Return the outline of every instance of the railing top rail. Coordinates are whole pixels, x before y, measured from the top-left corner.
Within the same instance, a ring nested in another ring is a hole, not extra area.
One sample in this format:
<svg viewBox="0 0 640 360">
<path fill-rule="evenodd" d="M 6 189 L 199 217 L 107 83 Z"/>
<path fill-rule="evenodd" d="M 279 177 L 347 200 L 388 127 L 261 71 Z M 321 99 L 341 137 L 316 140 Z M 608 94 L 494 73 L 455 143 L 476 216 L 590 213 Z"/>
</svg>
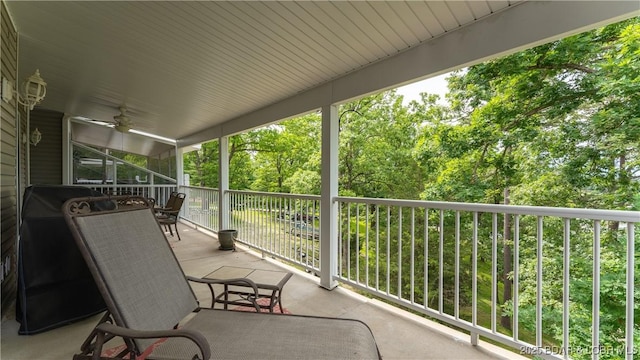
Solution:
<svg viewBox="0 0 640 360">
<path fill-rule="evenodd" d="M 184 185 L 179 186 L 183 188 L 193 189 L 208 190 L 215 191 L 219 191 L 219 189 L 218 188 L 204 187 L 202 186 Z"/>
<path fill-rule="evenodd" d="M 80 186 L 98 188 L 105 188 L 124 187 L 128 187 L 151 188 L 160 188 L 164 187 L 171 188 L 175 188 L 177 184 L 153 184 L 155 185 L 147 184 L 100 184 L 84 183 L 79 184 L 69 184 L 75 186 Z"/>
<path fill-rule="evenodd" d="M 321 196 L 317 195 L 291 194 L 283 193 L 264 192 L 252 191 L 231 190 L 227 190 L 226 193 L 234 193 L 243 194 L 256 195 L 273 197 L 286 198 L 290 198 L 308 200 L 320 200 Z"/>
<path fill-rule="evenodd" d="M 344 197 L 334 197 L 333 201 L 378 205 L 423 208 L 442 210 L 494 213 L 503 213 L 517 215 L 546 216 L 565 218 L 575 218 L 595 220 L 605 220 L 618 221 L 634 223 L 640 223 L 640 211 L 610 210 L 575 208 L 562 208 L 535 206 L 467 203 L 411 200 L 402 200 Z"/>
</svg>

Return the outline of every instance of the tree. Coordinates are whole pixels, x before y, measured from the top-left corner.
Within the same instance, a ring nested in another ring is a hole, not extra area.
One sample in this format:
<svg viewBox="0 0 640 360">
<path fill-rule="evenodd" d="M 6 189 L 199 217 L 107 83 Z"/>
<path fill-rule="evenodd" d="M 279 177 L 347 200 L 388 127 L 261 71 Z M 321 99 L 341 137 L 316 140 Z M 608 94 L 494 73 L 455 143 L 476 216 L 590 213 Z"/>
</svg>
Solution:
<svg viewBox="0 0 640 360">
<path fill-rule="evenodd" d="M 402 105 L 402 97 L 397 96 L 394 90 L 360 99 L 356 101 L 342 105 L 339 112 L 340 129 L 339 172 L 340 191 L 353 193 L 357 196 L 381 198 L 415 199 L 422 186 L 422 175 L 412 155 L 413 147 L 415 143 L 417 130 L 414 119 Z"/>
<path fill-rule="evenodd" d="M 191 184 L 196 186 L 216 188 L 218 187 L 218 140 L 201 144 L 199 149 L 185 154 L 184 159 L 184 172 L 189 174 Z"/>
<path fill-rule="evenodd" d="M 442 120 L 436 120 L 423 127 L 415 153 L 428 179 L 423 196 L 430 199 L 499 203 L 503 193 L 510 192 L 513 204 L 626 209 L 636 206 L 638 187 L 638 151 L 640 143 L 639 116 L 640 107 L 639 22 L 637 18 L 571 37 L 471 67 L 465 72 L 455 73 L 449 78 L 451 113 Z M 606 254 L 621 251 L 617 224 L 610 224 L 603 258 L 612 275 L 604 278 L 611 279 L 623 273 L 623 263 L 609 260 Z M 535 255 L 524 248 L 522 285 L 529 285 L 521 296 L 523 315 L 536 297 L 526 293 L 535 290 L 535 282 L 527 284 L 526 271 L 535 272 Z M 509 226 L 505 225 L 503 270 L 505 312 L 510 307 L 508 290 L 510 285 Z M 545 229 L 545 237 L 550 253 L 562 253 L 561 225 L 551 230 Z M 559 294 L 551 284 L 543 289 L 555 302 L 545 305 L 545 311 L 556 313 L 561 312 Z M 550 317 L 544 332 L 561 340 L 561 328 L 557 323 L 558 317 Z M 551 257 L 545 263 L 545 273 L 560 275 L 558 257 Z M 602 338 L 604 344 L 617 344 L 615 326 L 610 323 L 608 335 Z M 590 295 L 576 286 L 575 295 L 584 310 Z M 576 248 L 584 251 L 589 240 L 576 235 Z M 589 339 L 576 337 L 574 347 L 588 348 Z M 615 299 L 615 285 L 611 287 L 611 299 Z M 527 244 L 527 237 L 521 235 L 521 243 Z M 606 305 L 611 308 L 618 306 L 614 302 Z M 587 273 L 575 268 L 576 274 Z"/>
<path fill-rule="evenodd" d="M 265 128 L 253 132 L 256 146 L 253 150 L 255 162 L 257 167 L 256 178 L 252 185 L 253 190 L 289 193 L 291 181 L 287 181 L 298 171 L 311 171 L 319 174 L 320 133 L 320 115 L 313 113 L 300 117 L 287 120 L 275 125 L 271 125 Z M 313 193 L 319 193 L 319 182 L 316 189 L 306 186 Z"/>
</svg>

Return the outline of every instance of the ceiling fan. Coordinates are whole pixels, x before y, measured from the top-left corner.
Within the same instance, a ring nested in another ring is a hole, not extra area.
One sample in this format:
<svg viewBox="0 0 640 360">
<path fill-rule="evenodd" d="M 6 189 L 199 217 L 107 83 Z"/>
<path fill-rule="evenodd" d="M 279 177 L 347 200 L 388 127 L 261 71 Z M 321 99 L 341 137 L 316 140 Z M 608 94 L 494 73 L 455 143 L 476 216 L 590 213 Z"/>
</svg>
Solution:
<svg viewBox="0 0 640 360">
<path fill-rule="evenodd" d="M 120 114 L 114 116 L 113 118 L 114 124 L 113 128 L 117 131 L 124 133 L 129 131 L 134 124 L 128 116 L 127 113 L 127 109 L 124 105 L 119 108 Z"/>
</svg>

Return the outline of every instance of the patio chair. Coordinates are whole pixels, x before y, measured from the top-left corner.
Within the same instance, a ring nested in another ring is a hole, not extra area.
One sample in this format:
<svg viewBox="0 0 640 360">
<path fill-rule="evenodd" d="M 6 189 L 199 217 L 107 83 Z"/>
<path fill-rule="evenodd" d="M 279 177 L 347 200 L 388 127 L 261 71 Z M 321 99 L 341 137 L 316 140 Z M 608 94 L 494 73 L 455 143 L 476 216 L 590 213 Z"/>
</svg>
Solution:
<svg viewBox="0 0 640 360">
<path fill-rule="evenodd" d="M 121 358 L 128 354 L 130 359 L 144 352 L 150 359 L 380 359 L 375 339 L 367 325 L 357 320 L 309 316 L 243 312 L 201 308 L 187 280 L 211 284 L 244 284 L 252 287 L 257 297 L 258 290 L 255 284 L 249 279 L 211 280 L 185 276 L 147 201 L 142 198 L 116 198 L 101 197 L 68 200 L 63 207 L 66 221 L 107 305 L 108 311 L 81 347 L 82 352 L 74 356 L 74 360 L 87 359 L 99 359 L 105 342 L 117 337 L 122 338 L 127 348 L 115 358 Z M 116 210 L 99 210 L 106 208 L 93 205 L 112 200 L 118 204 Z"/>
<path fill-rule="evenodd" d="M 164 210 L 171 210 L 171 209 L 176 198 L 178 193 L 177 191 L 172 191 L 169 196 L 164 206 L 160 206 L 157 204 L 151 204 L 154 206 L 154 210 L 158 213 Z M 148 198 L 149 201 L 153 198 Z M 152 201 L 156 201 L 154 198 Z"/>
<path fill-rule="evenodd" d="M 153 208 L 156 212 L 156 217 L 159 223 L 167 228 L 172 236 L 174 235 L 171 226 L 172 224 L 174 226 L 176 235 L 177 235 L 179 240 L 181 240 L 180 235 L 177 228 L 178 219 L 181 208 L 183 203 L 186 196 L 184 193 L 172 193 L 169 200 L 167 202 L 167 207 L 161 208 Z"/>
</svg>

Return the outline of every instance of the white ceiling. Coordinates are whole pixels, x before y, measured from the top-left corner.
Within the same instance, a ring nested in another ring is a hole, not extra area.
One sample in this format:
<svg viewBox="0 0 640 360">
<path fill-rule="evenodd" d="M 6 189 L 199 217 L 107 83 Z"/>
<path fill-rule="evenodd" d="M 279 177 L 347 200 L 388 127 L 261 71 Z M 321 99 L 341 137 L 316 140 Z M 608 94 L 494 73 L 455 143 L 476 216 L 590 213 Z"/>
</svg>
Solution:
<svg viewBox="0 0 640 360">
<path fill-rule="evenodd" d="M 19 33 L 19 79 L 24 79 L 38 68 L 48 85 L 47 96 L 40 107 L 99 120 L 110 120 L 125 103 L 136 129 L 174 139 L 187 139 L 184 143 L 194 143 L 219 132 L 222 123 L 235 131 L 275 120 L 273 112 L 260 111 L 276 104 L 298 104 L 305 96 L 331 83 L 333 93 L 344 93 L 343 98 L 428 76 L 522 46 L 618 18 L 637 15 L 638 1 L 614 2 L 603 1 L 563 2 L 474 1 L 275 2 L 159 1 L 70 1 L 61 2 L 7 1 L 7 6 Z"/>
</svg>

